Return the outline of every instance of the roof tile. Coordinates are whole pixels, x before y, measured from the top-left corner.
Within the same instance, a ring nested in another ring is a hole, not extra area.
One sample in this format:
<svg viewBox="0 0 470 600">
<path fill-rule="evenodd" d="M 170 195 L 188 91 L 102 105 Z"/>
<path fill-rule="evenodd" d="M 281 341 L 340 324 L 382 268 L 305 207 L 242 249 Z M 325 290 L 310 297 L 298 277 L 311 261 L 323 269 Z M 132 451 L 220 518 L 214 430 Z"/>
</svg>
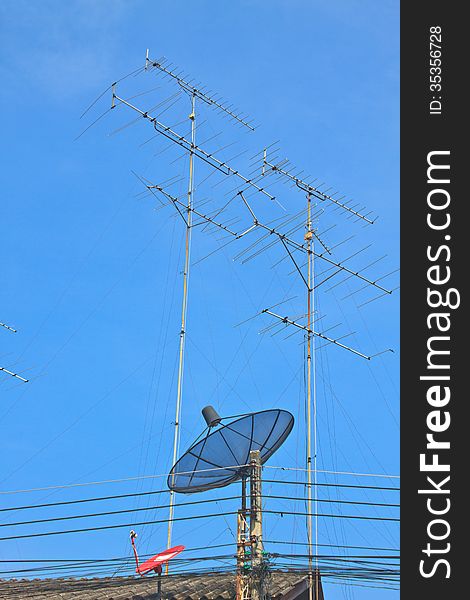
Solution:
<svg viewBox="0 0 470 600">
<path fill-rule="evenodd" d="M 62 578 L 25 580 L 12 579 L 8 580 L 0 580 L 0 599 L 5 600 L 156 600 L 156 579 L 153 575 L 144 578 L 130 577 L 108 577 L 88 579 L 66 579 Z M 232 572 L 219 574 L 189 575 L 171 575 L 162 577 L 162 600 L 233 600 L 235 596 L 235 576 Z M 304 586 L 297 586 L 306 578 L 306 573 L 276 571 L 269 573 L 268 586 L 272 600 L 282 600 L 288 593 L 290 598 L 301 598 Z M 296 594 L 296 585 L 300 591 Z M 320 599 L 324 598 L 322 593 Z"/>
</svg>

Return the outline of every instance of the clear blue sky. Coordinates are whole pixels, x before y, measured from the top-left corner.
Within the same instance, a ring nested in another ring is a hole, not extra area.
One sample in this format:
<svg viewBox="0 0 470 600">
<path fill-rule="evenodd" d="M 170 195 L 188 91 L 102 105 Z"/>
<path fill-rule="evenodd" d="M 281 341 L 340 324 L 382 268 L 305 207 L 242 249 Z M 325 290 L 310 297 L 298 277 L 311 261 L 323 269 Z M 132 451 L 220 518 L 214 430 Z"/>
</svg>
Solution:
<svg viewBox="0 0 470 600">
<path fill-rule="evenodd" d="M 26 371 L 33 381 L 24 386 L 5 379 L 0 385 L 2 491 L 168 472 L 170 461 L 181 294 L 182 224 L 169 209 L 154 212 L 155 200 L 135 197 L 143 189 L 130 170 L 156 181 L 187 173 L 187 163 L 159 141 L 140 146 L 152 133 L 144 124 L 108 135 L 134 116 L 116 110 L 75 142 L 74 138 L 110 105 L 109 92 L 85 119 L 78 118 L 91 101 L 114 80 L 143 64 L 147 46 L 155 57 L 163 55 L 252 116 L 261 126 L 252 137 L 201 109 L 201 142 L 223 130 L 215 149 L 233 136 L 249 151 L 241 161 L 275 140 L 280 140 L 281 155 L 381 216 L 374 226 L 364 229 L 343 218 L 339 240 L 356 235 L 336 256 L 343 259 L 373 241 L 359 267 L 385 255 L 376 274 L 384 274 L 398 267 L 399 217 L 399 17 L 398 2 L 340 0 L 324 3 L 311 1 L 169 2 L 114 1 L 26 2 L 3 1 L 0 9 L 2 156 L 2 224 L 0 240 L 0 319 L 19 329 L 16 335 L 0 329 L 0 365 Z M 289 289 L 300 296 L 285 308 L 287 313 L 304 312 L 302 285 L 287 274 L 286 262 L 271 270 L 283 251 L 277 248 L 246 264 L 232 260 L 237 251 L 227 248 L 192 269 L 181 447 L 186 447 L 204 426 L 198 412 L 208 401 L 226 415 L 280 405 L 296 414 L 297 426 L 283 449 L 269 463 L 275 466 L 304 466 L 302 339 L 258 334 L 270 322 L 262 316 L 237 329 L 232 326 L 288 296 Z M 333 348 L 320 348 L 317 363 L 320 468 L 365 473 L 398 473 L 398 292 L 358 309 L 359 296 L 341 300 L 357 288 L 349 281 L 342 288 L 318 295 L 317 308 L 331 326 L 342 320 L 341 333 L 357 332 L 346 340 L 369 353 L 394 348 L 370 363 Z M 121 556 L 129 552 L 126 529 L 105 532 L 1 542 L 0 559 Z M 398 547 L 397 524 L 332 523 L 326 518 L 320 524 L 320 542 Z M 1 496 L 5 506 L 152 489 L 163 484 L 160 480 Z M 176 525 L 174 541 L 191 547 L 233 541 L 234 515 L 202 527 L 201 521 Z M 124 82 L 127 96 L 159 87 L 134 101 L 148 109 L 177 90 L 149 74 Z M 274 540 L 305 541 L 304 521 L 267 519 L 266 528 Z M 388 598 L 394 592 L 327 585 L 328 598 Z M 165 546 L 165 526 L 141 528 L 143 550 L 157 551 Z M 193 247 L 194 262 L 218 246 L 215 238 L 196 232 Z M 304 196 L 283 185 L 278 199 L 294 213 L 302 209 Z M 161 120 L 173 123 L 188 116 L 188 106 L 183 97 Z M 219 205 L 218 187 L 201 186 L 195 193 Z M 147 500 L 101 505 L 100 510 L 145 506 Z M 397 514 L 397 510 L 353 507 L 355 514 Z M 45 530 L 45 525 L 2 529 L 10 534 Z M 278 205 L 265 205 L 264 215 L 283 216 Z M 397 502 L 395 496 L 370 494 L 368 500 Z M 33 514 L 39 518 L 72 513 L 57 510 Z M 343 477 L 335 481 L 365 484 L 366 478 Z M 166 510 L 152 511 L 148 519 L 166 518 Z M 123 515 L 108 522 L 131 522 L 133 515 Z M 196 183 L 206 171 L 196 165 Z M 234 486 L 217 495 L 239 493 Z M 95 519 L 71 525 L 98 524 Z M 397 275 L 385 282 L 397 286 Z"/>
</svg>

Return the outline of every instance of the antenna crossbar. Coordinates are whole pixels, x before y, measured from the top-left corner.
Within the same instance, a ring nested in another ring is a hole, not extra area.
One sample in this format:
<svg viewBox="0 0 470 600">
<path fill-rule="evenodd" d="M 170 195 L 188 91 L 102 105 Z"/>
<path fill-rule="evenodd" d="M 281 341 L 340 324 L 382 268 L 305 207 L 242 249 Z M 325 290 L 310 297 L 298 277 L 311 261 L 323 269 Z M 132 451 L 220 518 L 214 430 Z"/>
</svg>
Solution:
<svg viewBox="0 0 470 600">
<path fill-rule="evenodd" d="M 262 314 L 267 314 L 276 318 L 288 325 L 291 325 L 295 327 L 304 331 L 309 334 L 322 339 L 330 343 L 338 346 L 346 350 L 367 360 L 371 360 L 372 357 L 364 354 L 357 350 L 340 342 L 336 339 L 334 339 L 319 332 L 313 330 L 307 326 L 301 324 L 287 317 L 275 313 L 268 309 L 261 310 Z"/>
<path fill-rule="evenodd" d="M 24 378 L 18 374 L 9 370 L 8 369 L 4 367 L 0 367 L 0 372 L 3 372 L 12 377 L 18 379 L 23 382 L 26 383 L 30 380 Z"/>
<path fill-rule="evenodd" d="M 147 187 L 150 191 L 157 190 L 173 203 L 186 224 L 186 220 L 179 209 L 179 205 L 183 207 L 188 211 L 187 205 L 178 198 L 172 195 L 165 190 L 161 186 L 157 185 L 147 185 Z M 217 227 L 235 237 L 239 237 L 239 234 L 233 231 L 221 223 L 216 221 L 208 215 L 204 214 L 197 210 L 192 207 L 188 210 L 190 212 L 199 217 L 209 224 L 211 224 Z M 193 223 L 192 228 L 197 224 Z"/>
<path fill-rule="evenodd" d="M 270 168 L 273 172 L 278 173 L 291 180 L 298 188 L 322 201 L 329 201 L 346 211 L 369 224 L 374 224 L 375 221 L 370 219 L 365 215 L 357 211 L 329 195 L 321 191 L 316 187 L 299 178 L 283 168 L 282 163 L 274 164 L 269 162 L 265 156 L 263 162 L 263 173 L 265 173 L 266 167 Z"/>
<path fill-rule="evenodd" d="M 175 80 L 182 89 L 201 100 L 205 103 L 221 111 L 229 116 L 235 121 L 248 128 L 249 130 L 253 131 L 256 129 L 239 113 L 234 112 L 230 106 L 222 102 L 214 96 L 210 95 L 202 89 L 194 86 L 190 82 L 186 80 L 173 70 L 164 65 L 160 59 L 156 61 L 150 58 L 147 49 L 146 62 L 146 69 L 150 66 L 166 74 Z"/>
<path fill-rule="evenodd" d="M 336 262 L 324 255 L 326 253 L 318 253 L 311 249 L 306 248 L 304 244 L 301 244 L 284 234 L 280 232 L 275 228 L 271 227 L 259 222 L 253 210 L 240 191 L 240 195 L 245 205 L 246 205 L 254 220 L 254 225 L 265 230 L 271 234 L 276 235 L 284 244 L 289 244 L 297 250 L 303 251 L 325 261 L 331 265 L 337 268 L 338 272 L 344 272 L 356 277 L 368 284 L 379 289 L 386 294 L 390 294 L 393 292 L 378 284 L 377 281 L 373 281 L 365 276 L 361 275 L 360 271 L 355 271 L 347 267 L 342 262 Z M 330 253 L 330 249 L 326 252 Z"/>
<path fill-rule="evenodd" d="M 322 259 L 336 269 L 334 273 L 328 279 L 341 272 L 346 273 L 352 277 L 356 277 L 365 283 L 378 289 L 388 295 L 393 292 L 385 288 L 378 283 L 362 275 L 360 271 L 355 271 L 344 265 L 344 262 L 336 262 L 326 256 L 325 253 L 318 253 L 311 249 L 307 249 L 304 244 L 299 243 L 276 229 L 260 222 L 250 205 L 247 202 L 241 191 L 239 194 L 250 213 L 253 219 L 253 225 L 240 233 L 235 232 L 221 222 L 216 221 L 209 216 L 191 207 L 190 212 L 199 217 L 209 224 L 211 224 L 229 234 L 235 238 L 239 239 L 256 228 L 264 229 L 268 235 L 274 235 L 279 239 L 286 250 L 288 256 L 293 261 L 297 271 L 301 274 L 302 278 L 305 284 L 305 279 L 297 263 L 288 248 L 289 245 L 296 250 L 301 251 Z M 160 192 L 173 203 L 178 212 L 186 223 L 186 221 L 179 207 L 184 207 L 187 211 L 187 206 L 181 200 L 164 190 L 163 186 L 155 185 L 145 185 L 151 191 L 156 190 Z"/>
<path fill-rule="evenodd" d="M 201 159 L 217 170 L 228 176 L 233 175 L 241 179 L 246 184 L 254 188 L 259 192 L 267 196 L 271 200 L 276 199 L 262 187 L 258 186 L 253 180 L 246 177 L 238 170 L 230 166 L 225 162 L 215 157 L 213 153 L 209 153 L 200 147 L 194 144 L 168 126 L 159 121 L 153 116 L 130 103 L 124 99 L 116 95 L 113 89 L 113 99 L 112 106 L 116 106 L 115 101 L 122 103 L 138 113 L 143 117 L 151 122 L 156 132 L 162 135 L 183 148 L 188 151 L 192 151 L 194 155 Z"/>
<path fill-rule="evenodd" d="M 1 322 L 0 323 L 0 327 L 1 327 L 7 330 L 12 332 L 17 333 L 17 330 L 10 326 L 5 323 Z"/>
</svg>

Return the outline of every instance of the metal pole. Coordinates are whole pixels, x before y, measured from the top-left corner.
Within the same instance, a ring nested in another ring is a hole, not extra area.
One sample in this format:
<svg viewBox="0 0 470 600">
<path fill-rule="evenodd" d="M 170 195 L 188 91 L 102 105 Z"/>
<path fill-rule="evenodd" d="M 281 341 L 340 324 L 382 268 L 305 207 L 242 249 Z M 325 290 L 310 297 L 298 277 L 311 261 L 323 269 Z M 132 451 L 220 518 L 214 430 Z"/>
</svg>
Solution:
<svg viewBox="0 0 470 600">
<path fill-rule="evenodd" d="M 173 464 L 176 463 L 179 445 L 180 433 L 180 421 L 182 398 L 184 367 L 184 356 L 186 332 L 187 311 L 188 299 L 188 287 L 190 271 L 191 230 L 191 224 L 194 184 L 194 166 L 195 128 L 195 96 L 193 95 L 191 101 L 191 114 L 188 116 L 191 121 L 191 147 L 189 155 L 189 175 L 187 201 L 186 230 L 185 247 L 185 260 L 183 276 L 183 297 L 182 302 L 181 325 L 179 349 L 179 364 L 178 369 L 177 394 L 174 431 L 173 450 Z M 172 489 L 170 493 L 168 530 L 167 541 L 167 547 L 171 548 L 172 530 L 172 522 L 174 511 L 174 492 Z M 166 574 L 168 574 L 169 566 L 167 562 L 166 569 Z"/>
<path fill-rule="evenodd" d="M 157 600 L 161 600 L 162 596 L 161 593 L 162 573 L 162 569 L 161 565 L 157 568 L 156 573 L 157 571 Z M 167 565 L 168 567 L 168 562 Z"/>
<path fill-rule="evenodd" d="M 307 404 L 307 499 L 308 506 L 307 527 L 309 574 L 309 600 L 313 600 L 313 566 L 312 547 L 314 543 L 316 567 L 318 567 L 318 541 L 317 478 L 317 410 L 315 376 L 314 359 L 314 337 L 311 333 L 314 309 L 314 264 L 312 218 L 311 195 L 307 194 L 307 217 L 305 238 L 307 247 L 308 264 L 307 285 Z M 313 393 L 313 461 L 315 509 L 315 542 L 313 543 L 312 508 L 312 391 Z M 317 584 L 314 598 L 318 598 Z"/>
<path fill-rule="evenodd" d="M 250 451 L 250 464 L 251 468 L 250 481 L 250 532 L 252 571 L 250 582 L 251 591 L 250 596 L 250 600 L 265 600 L 266 595 L 265 590 L 265 579 L 263 569 L 263 551 L 262 528 L 262 501 L 261 478 L 261 463 L 259 451 Z"/>
<path fill-rule="evenodd" d="M 314 448 L 313 463 L 314 473 L 314 502 L 315 524 L 315 577 L 315 600 L 319 600 L 319 579 L 318 556 L 318 483 L 317 479 L 318 475 L 317 462 L 318 433 L 317 424 L 317 401 L 316 378 L 316 354 L 315 350 L 316 338 L 312 335 L 311 341 L 312 361 L 312 383 L 313 405 L 313 426 Z M 314 301 L 315 273 L 315 256 L 312 251 L 311 265 L 311 280 L 309 285 L 311 289 L 312 299 L 312 311 L 315 312 Z M 314 241 L 312 237 L 312 250 L 313 250 Z"/>
</svg>

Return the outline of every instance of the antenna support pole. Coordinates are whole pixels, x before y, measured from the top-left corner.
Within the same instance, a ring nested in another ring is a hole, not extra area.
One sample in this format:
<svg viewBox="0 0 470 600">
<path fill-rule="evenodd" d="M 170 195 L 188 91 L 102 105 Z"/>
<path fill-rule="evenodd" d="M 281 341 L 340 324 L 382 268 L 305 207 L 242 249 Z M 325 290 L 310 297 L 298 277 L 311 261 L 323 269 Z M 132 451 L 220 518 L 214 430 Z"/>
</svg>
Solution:
<svg viewBox="0 0 470 600">
<path fill-rule="evenodd" d="M 310 192 L 307 196 L 307 217 L 305 238 L 308 260 L 307 285 L 307 333 L 306 337 L 307 347 L 306 365 L 307 371 L 307 454 L 306 458 L 307 466 L 307 501 L 308 505 L 307 528 L 309 575 L 309 600 L 318 599 L 318 588 L 313 594 L 313 563 L 312 550 L 313 544 L 315 549 L 315 557 L 317 557 L 318 540 L 317 479 L 317 411 L 315 377 L 315 368 L 311 361 L 314 356 L 314 337 L 311 332 L 314 308 L 314 254 L 312 250 L 313 241 L 311 196 Z M 313 411 L 313 480 L 315 503 L 315 541 L 313 540 L 312 507 L 312 407 Z"/>
<path fill-rule="evenodd" d="M 173 464 L 176 463 L 178 453 L 180 436 L 180 425 L 184 368 L 184 358 L 186 331 L 188 298 L 188 289 L 190 270 L 190 253 L 191 247 L 193 192 L 194 192 L 194 155 L 196 126 L 195 99 L 194 93 L 191 98 L 191 112 L 189 116 L 191 123 L 191 144 L 189 152 L 189 174 L 186 213 L 185 259 L 183 277 L 183 291 L 180 334 L 178 375 L 173 447 Z M 172 489 L 170 493 L 168 528 L 167 537 L 167 548 L 171 548 L 172 534 L 172 528 L 174 509 L 174 496 L 175 492 Z M 167 562 L 165 571 L 168 575 L 169 567 Z"/>
<path fill-rule="evenodd" d="M 248 527 L 247 518 L 247 475 L 243 474 L 241 482 L 242 486 L 241 504 L 241 508 L 238 512 L 237 517 L 237 561 L 236 584 L 236 600 L 250 600 L 247 572 L 249 558 L 248 551 L 251 542 L 247 538 Z"/>
<path fill-rule="evenodd" d="M 263 546 L 262 523 L 262 513 L 261 460 L 259 451 L 251 451 L 249 457 L 250 505 L 247 509 L 246 484 L 247 476 L 242 476 L 242 508 L 238 511 L 237 522 L 237 563 L 236 586 L 236 600 L 266 600 L 265 564 Z"/>
<path fill-rule="evenodd" d="M 250 600 L 265 600 L 266 596 L 265 583 L 263 543 L 262 528 L 262 490 L 261 463 L 259 451 L 251 451 L 250 454 L 250 527 L 251 559 L 252 567 L 250 581 Z"/>
</svg>

